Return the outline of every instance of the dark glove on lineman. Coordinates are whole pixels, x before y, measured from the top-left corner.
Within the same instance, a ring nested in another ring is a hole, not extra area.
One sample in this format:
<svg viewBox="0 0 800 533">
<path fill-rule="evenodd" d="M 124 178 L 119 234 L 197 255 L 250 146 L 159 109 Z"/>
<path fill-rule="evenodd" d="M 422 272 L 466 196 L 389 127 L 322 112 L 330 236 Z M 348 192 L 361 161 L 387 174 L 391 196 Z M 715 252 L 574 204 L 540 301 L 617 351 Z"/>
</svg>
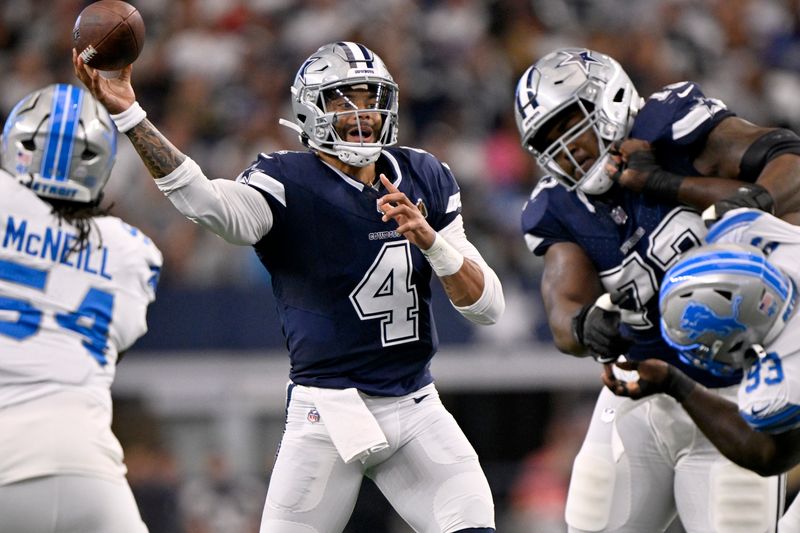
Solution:
<svg viewBox="0 0 800 533">
<path fill-rule="evenodd" d="M 727 198 L 720 200 L 704 211 L 702 216 L 707 225 L 710 225 L 724 216 L 728 211 L 739 208 L 753 208 L 761 210 L 774 215 L 774 201 L 770 194 L 764 187 L 757 184 L 744 184 L 737 189 L 735 194 Z"/>
<path fill-rule="evenodd" d="M 581 344 L 589 349 L 595 360 L 602 363 L 615 361 L 619 355 L 626 353 L 631 344 L 630 340 L 623 337 L 619 331 L 620 315 L 619 311 L 611 311 L 601 308 L 595 303 L 585 305 L 573 319 L 572 324 L 573 336 Z"/>
<path fill-rule="evenodd" d="M 628 159 L 627 168 L 642 174 L 644 177 L 644 183 L 641 192 L 651 197 L 662 201 L 677 202 L 678 193 L 683 177 L 668 171 L 660 167 L 656 161 L 654 153 L 650 150 L 639 150 L 631 154 Z"/>
<path fill-rule="evenodd" d="M 627 139 L 613 144 L 610 150 L 613 159 L 617 164 L 617 171 L 611 178 L 625 188 L 645 194 L 651 197 L 662 201 L 677 202 L 678 193 L 683 177 L 661 168 L 649 143 L 635 139 Z"/>
</svg>

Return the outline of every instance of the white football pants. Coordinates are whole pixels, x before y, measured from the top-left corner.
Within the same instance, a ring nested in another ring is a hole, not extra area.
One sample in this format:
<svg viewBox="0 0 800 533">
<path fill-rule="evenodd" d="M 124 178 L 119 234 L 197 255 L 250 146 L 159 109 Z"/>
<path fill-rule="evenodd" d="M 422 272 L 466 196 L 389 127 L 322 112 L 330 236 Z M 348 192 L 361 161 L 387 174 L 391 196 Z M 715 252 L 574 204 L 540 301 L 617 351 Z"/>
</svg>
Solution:
<svg viewBox="0 0 800 533">
<path fill-rule="evenodd" d="M 364 464 L 357 460 L 346 465 L 329 438 L 324 419 L 317 416 L 309 391 L 300 386 L 293 387 L 288 400 L 286 428 L 271 477 L 261 524 L 261 533 L 339 533 L 344 529 L 354 508 L 363 476 L 371 478 L 401 517 L 416 531 L 422 533 L 448 533 L 467 528 L 494 527 L 494 510 L 490 489 L 475 452 L 454 419 L 442 404 L 432 383 L 412 394 L 394 398 L 363 396 L 365 403 L 389 441 L 389 448 L 370 456 Z"/>
<path fill-rule="evenodd" d="M 797 495 L 791 505 L 779 522 L 778 533 L 800 533 L 800 495 Z"/>
<path fill-rule="evenodd" d="M 142 521 L 131 490 L 125 480 L 113 481 L 109 479 L 74 475 L 54 475 L 34 478 L 0 486 L 0 532 L 5 533 L 147 533 L 147 528 Z"/>
<path fill-rule="evenodd" d="M 774 532 L 783 502 L 783 476 L 765 478 L 735 465 L 721 455 L 696 426 L 682 407 L 671 397 L 660 393 L 637 401 L 615 395 L 604 387 L 596 405 L 584 443 L 574 462 L 565 515 L 571 533 L 597 532 L 614 533 L 662 533 L 678 514 L 687 533 L 759 533 Z M 735 402 L 737 385 L 717 392 Z"/>
</svg>

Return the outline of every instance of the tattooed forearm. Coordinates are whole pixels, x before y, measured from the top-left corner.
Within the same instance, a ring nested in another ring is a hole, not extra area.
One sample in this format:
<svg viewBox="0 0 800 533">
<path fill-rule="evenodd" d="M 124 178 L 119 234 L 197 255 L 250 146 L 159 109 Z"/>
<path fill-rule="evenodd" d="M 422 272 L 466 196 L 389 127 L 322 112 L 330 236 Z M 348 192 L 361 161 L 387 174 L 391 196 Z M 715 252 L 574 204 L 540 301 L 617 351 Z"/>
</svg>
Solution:
<svg viewBox="0 0 800 533">
<path fill-rule="evenodd" d="M 160 178 L 172 172 L 186 159 L 185 155 L 181 152 L 167 139 L 158 130 L 148 119 L 145 119 L 126 133 L 153 178 Z"/>
</svg>

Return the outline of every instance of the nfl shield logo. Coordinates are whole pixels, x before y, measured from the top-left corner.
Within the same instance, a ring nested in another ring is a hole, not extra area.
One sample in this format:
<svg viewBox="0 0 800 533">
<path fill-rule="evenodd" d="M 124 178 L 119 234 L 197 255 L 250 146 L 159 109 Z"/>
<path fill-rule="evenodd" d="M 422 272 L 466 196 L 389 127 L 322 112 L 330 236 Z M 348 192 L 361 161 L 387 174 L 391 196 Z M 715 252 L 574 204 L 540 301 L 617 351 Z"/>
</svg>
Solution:
<svg viewBox="0 0 800 533">
<path fill-rule="evenodd" d="M 311 409 L 308 413 L 307 415 L 307 419 L 311 424 L 319 422 L 320 418 L 320 416 L 319 412 L 315 409 Z"/>
</svg>

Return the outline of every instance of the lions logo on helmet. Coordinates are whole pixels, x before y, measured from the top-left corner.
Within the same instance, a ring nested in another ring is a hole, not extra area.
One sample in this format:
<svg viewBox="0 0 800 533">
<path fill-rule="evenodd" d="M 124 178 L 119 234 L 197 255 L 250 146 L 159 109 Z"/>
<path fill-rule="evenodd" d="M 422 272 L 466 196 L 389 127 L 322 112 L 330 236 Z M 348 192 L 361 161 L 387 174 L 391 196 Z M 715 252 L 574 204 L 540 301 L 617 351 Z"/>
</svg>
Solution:
<svg viewBox="0 0 800 533">
<path fill-rule="evenodd" d="M 533 154 L 541 168 L 570 190 L 578 189 L 588 194 L 601 194 L 607 191 L 613 183 L 604 168 L 609 158 L 608 152 L 614 142 L 624 138 L 629 132 L 642 101 L 629 78 L 618 62 L 610 57 L 591 50 L 576 48 L 566 48 L 552 52 L 527 69 L 518 82 L 516 93 L 515 115 L 522 146 Z M 564 155 L 573 162 L 577 161 L 569 147 L 572 142 L 589 130 L 594 132 L 598 145 L 598 156 L 590 169 L 584 171 L 575 163 L 575 177 L 556 164 L 557 157 Z M 580 110 L 584 118 L 553 142 L 547 143 L 545 136 L 561 113 Z"/>
<path fill-rule="evenodd" d="M 662 334 L 665 341 L 677 350 L 682 360 L 721 376 L 731 375 L 746 366 L 753 355 L 751 348 L 767 345 L 778 335 L 794 311 L 797 293 L 794 282 L 779 269 L 770 263 L 762 251 L 752 246 L 718 243 L 700 247 L 691 251 L 667 272 L 661 287 L 659 300 Z"/>
<path fill-rule="evenodd" d="M 291 90 L 294 123 L 282 120 L 281 124 L 291 127 L 300 133 L 302 141 L 313 149 L 338 157 L 343 163 L 361 167 L 369 165 L 377 160 L 383 148 L 395 144 L 397 140 L 398 102 L 398 87 L 381 59 L 373 52 L 361 44 L 350 42 L 337 42 L 322 46 L 303 63 L 296 76 Z M 357 141 L 346 141 L 336 130 L 337 123 L 350 115 L 356 115 L 358 125 L 366 114 L 379 115 L 380 123 L 375 142 Z M 337 98 L 343 98 L 345 88 L 356 88 L 368 91 L 370 96 L 367 108 L 352 105 L 345 109 L 328 109 L 328 103 Z"/>
<path fill-rule="evenodd" d="M 111 172 L 116 155 L 116 129 L 106 109 L 86 91 L 68 84 L 55 84 L 26 96 L 12 110 L 3 128 L 2 145 L 2 167 L 28 186 L 40 197 L 82 203 L 97 203 Z"/>
</svg>

